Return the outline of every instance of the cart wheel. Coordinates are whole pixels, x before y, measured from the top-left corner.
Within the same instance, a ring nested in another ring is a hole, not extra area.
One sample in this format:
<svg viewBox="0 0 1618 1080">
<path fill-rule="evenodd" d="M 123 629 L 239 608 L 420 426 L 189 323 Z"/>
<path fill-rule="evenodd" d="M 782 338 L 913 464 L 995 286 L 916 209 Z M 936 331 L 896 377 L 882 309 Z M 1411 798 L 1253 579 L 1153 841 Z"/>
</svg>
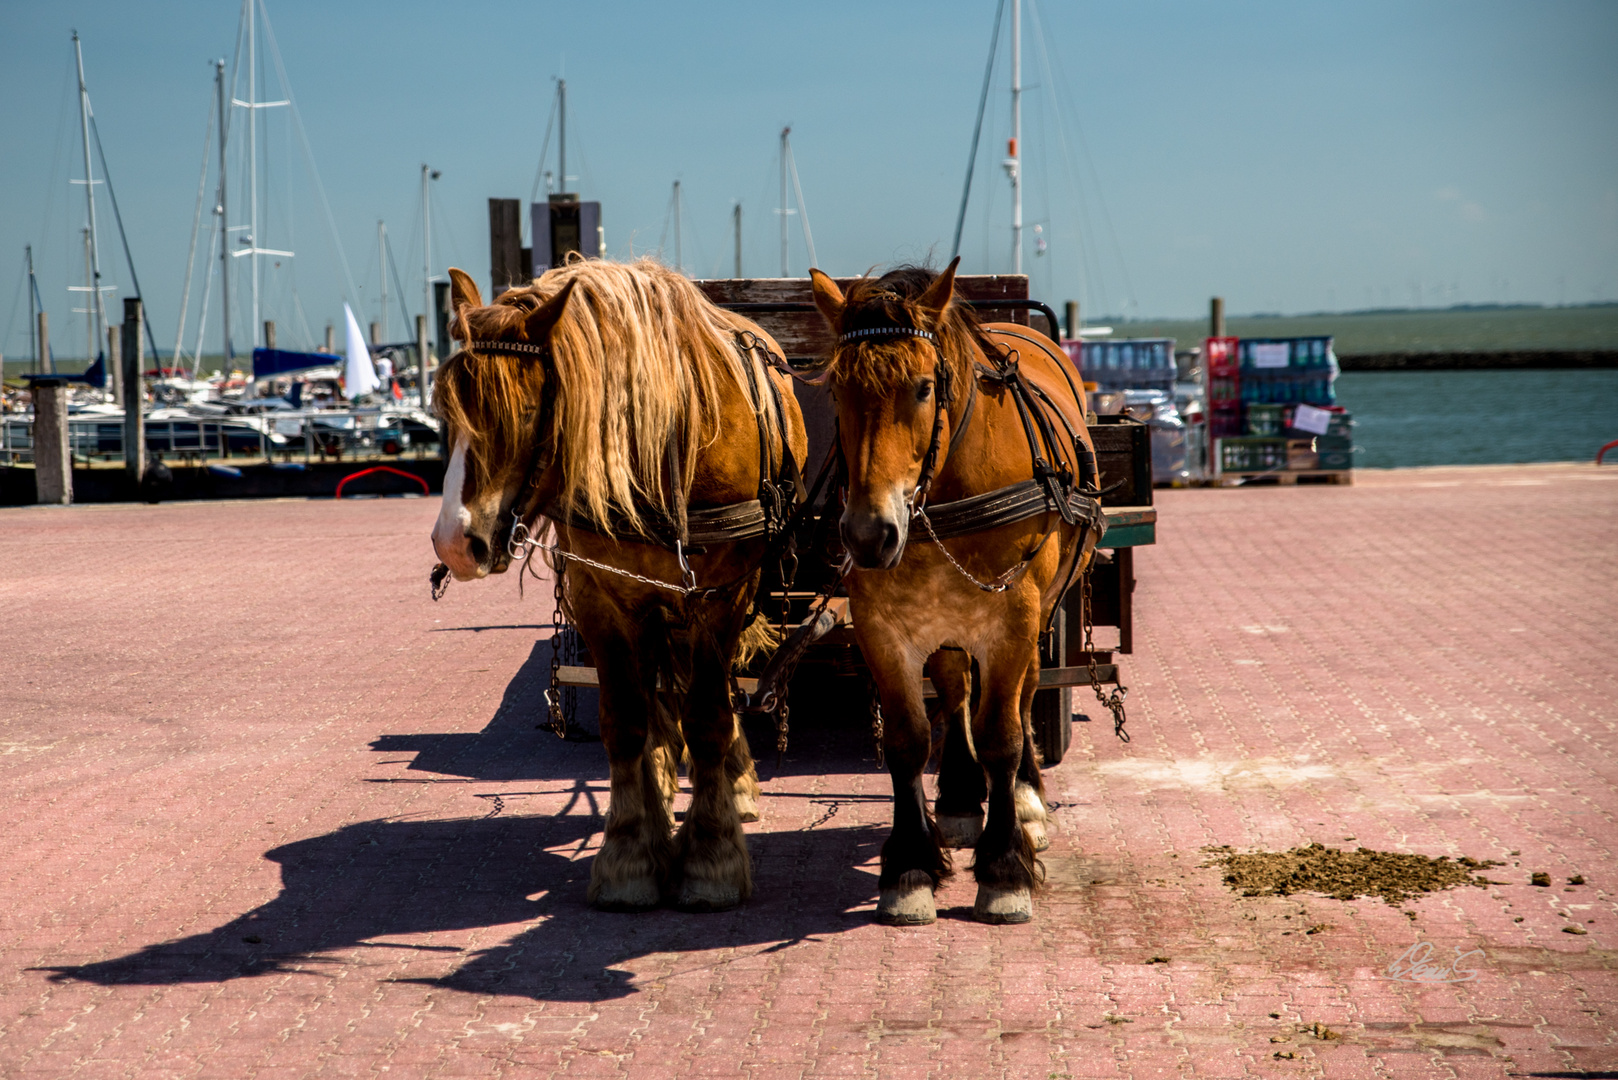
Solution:
<svg viewBox="0 0 1618 1080">
<path fill-rule="evenodd" d="M 1036 691 L 1032 705 L 1031 726 L 1046 766 L 1060 764 L 1071 741 L 1072 731 L 1072 689 L 1064 687 Z"/>
</svg>

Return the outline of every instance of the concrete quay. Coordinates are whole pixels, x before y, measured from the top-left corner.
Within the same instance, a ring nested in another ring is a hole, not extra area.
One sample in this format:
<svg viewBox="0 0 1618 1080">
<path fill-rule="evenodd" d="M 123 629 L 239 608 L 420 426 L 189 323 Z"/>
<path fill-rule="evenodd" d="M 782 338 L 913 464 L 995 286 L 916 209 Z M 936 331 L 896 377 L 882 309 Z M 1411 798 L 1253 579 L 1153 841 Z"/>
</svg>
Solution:
<svg viewBox="0 0 1618 1080">
<path fill-rule="evenodd" d="M 748 828 L 757 894 L 743 909 L 719 915 L 593 913 L 583 898 L 607 796 L 603 750 L 539 731 L 550 589 L 513 575 L 428 597 L 432 500 L 255 501 L 0 509 L 0 609 L 7 613 L 0 726 L 0 1078 L 604 1077 L 877 1078 L 1325 1077 L 1446 1078 L 1618 1076 L 1618 468 L 1551 465 L 1360 471 L 1353 486 L 1159 491 L 1159 544 L 1137 551 L 1136 653 L 1123 659 L 1133 742 L 1118 743 L 1093 701 L 1065 760 L 1047 773 L 1055 820 L 1033 923 L 999 928 L 972 923 L 968 861 L 941 892 L 938 924 L 909 930 L 874 925 L 875 867 L 891 810 L 863 718 L 793 713 L 793 744 L 781 768 L 760 737 L 764 819 Z M 1205 862 L 1205 846 L 1276 850 L 1311 843 L 1502 861 L 1488 885 L 1409 900 L 1237 896 Z M 1389 967 L 1424 945 L 1452 980 L 1391 979 Z"/>
</svg>

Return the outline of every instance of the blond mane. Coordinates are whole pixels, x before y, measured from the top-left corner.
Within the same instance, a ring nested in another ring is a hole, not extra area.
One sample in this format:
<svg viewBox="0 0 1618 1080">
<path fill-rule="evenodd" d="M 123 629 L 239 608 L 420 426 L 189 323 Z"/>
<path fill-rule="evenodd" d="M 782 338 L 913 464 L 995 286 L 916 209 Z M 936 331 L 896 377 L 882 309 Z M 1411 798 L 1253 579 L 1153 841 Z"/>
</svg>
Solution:
<svg viewBox="0 0 1618 1080">
<path fill-rule="evenodd" d="M 530 466 L 516 451 L 528 443 L 546 393 L 551 395 L 549 439 L 561 470 L 559 503 L 607 529 L 616 521 L 639 535 L 650 535 L 644 512 L 648 507 L 672 519 L 679 511 L 664 481 L 669 446 L 675 444 L 682 469 L 681 490 L 689 494 L 703 449 L 719 438 L 721 387 L 730 383 L 749 401 L 762 401 L 762 420 L 768 439 L 777 439 L 781 424 L 761 361 L 750 354 L 745 362 L 735 343 L 738 318 L 711 304 L 689 279 L 645 257 L 631 264 L 581 258 L 547 272 L 530 285 L 506 291 L 491 305 L 462 311 L 455 334 L 463 340 L 524 341 L 526 317 L 570 282 L 574 290 L 550 336 L 551 358 L 462 350 L 445 363 L 435 387 L 434 408 L 447 425 L 446 435 L 466 435 L 475 477 L 507 480 Z M 555 372 L 554 388 L 546 389 L 545 370 Z"/>
</svg>

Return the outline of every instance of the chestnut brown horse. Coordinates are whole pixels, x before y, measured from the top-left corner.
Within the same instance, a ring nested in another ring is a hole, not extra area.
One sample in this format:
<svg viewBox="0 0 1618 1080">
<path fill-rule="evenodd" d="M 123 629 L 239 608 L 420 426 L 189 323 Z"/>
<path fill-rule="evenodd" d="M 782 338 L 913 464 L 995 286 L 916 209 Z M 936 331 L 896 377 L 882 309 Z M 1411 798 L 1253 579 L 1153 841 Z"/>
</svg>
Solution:
<svg viewBox="0 0 1618 1080">
<path fill-rule="evenodd" d="M 811 270 L 816 305 L 839 338 L 827 370 L 837 407 L 849 492 L 839 525 L 854 566 L 847 587 L 857 641 L 877 684 L 885 721 L 885 750 L 895 798 L 893 829 L 883 848 L 878 917 L 891 924 L 918 924 L 935 920 L 934 889 L 951 868 L 945 846 L 975 846 L 976 918 L 992 923 L 1027 922 L 1039 871 L 1034 850 L 1044 839 L 1045 806 L 1029 718 L 1039 673 L 1038 639 L 1066 588 L 1082 570 L 1104 525 L 1094 495 L 1094 457 L 1079 396 L 1055 348 L 1021 325 L 978 325 L 967 310 L 952 303 L 955 262 L 941 274 L 909 267 L 854 283 L 846 297 L 828 276 Z M 938 821 L 928 811 L 921 777 L 931 750 L 931 724 L 922 698 L 924 666 L 938 688 L 949 723 L 939 780 Z M 977 663 L 980 694 L 968 720 L 969 658 Z"/>
<path fill-rule="evenodd" d="M 688 279 L 649 260 L 629 264 L 574 260 L 486 306 L 468 275 L 451 270 L 458 352 L 445 363 L 435 384 L 435 403 L 450 454 L 433 548 L 459 581 L 502 572 L 535 536 L 566 584 L 557 597 L 591 651 L 599 672 L 601 733 L 610 764 L 611 799 L 603 845 L 592 866 L 588 900 L 604 910 L 642 910 L 668 899 L 686 910 L 721 910 L 749 896 L 752 878 L 740 819 L 756 815 L 757 775 L 731 705 L 730 668 L 767 551 L 796 491 L 795 465 L 806 453 L 805 428 L 788 380 L 765 364 L 761 350 L 781 351 L 755 324 L 711 305 Z M 676 835 L 670 811 L 681 750 L 688 752 L 693 802 Z"/>
</svg>

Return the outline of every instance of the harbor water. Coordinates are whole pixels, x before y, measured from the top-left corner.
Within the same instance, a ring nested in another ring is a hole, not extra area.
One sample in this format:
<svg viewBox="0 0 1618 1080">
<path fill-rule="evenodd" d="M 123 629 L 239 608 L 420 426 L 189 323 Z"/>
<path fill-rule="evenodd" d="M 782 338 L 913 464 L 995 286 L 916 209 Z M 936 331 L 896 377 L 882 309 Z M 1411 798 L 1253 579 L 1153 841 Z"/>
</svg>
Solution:
<svg viewBox="0 0 1618 1080">
<path fill-rule="evenodd" d="M 1592 461 L 1601 445 L 1618 438 L 1618 370 L 1344 372 L 1336 381 L 1337 401 L 1355 417 L 1356 468 L 1382 468 L 1458 464 L 1494 464 L 1555 461 Z"/>
</svg>

